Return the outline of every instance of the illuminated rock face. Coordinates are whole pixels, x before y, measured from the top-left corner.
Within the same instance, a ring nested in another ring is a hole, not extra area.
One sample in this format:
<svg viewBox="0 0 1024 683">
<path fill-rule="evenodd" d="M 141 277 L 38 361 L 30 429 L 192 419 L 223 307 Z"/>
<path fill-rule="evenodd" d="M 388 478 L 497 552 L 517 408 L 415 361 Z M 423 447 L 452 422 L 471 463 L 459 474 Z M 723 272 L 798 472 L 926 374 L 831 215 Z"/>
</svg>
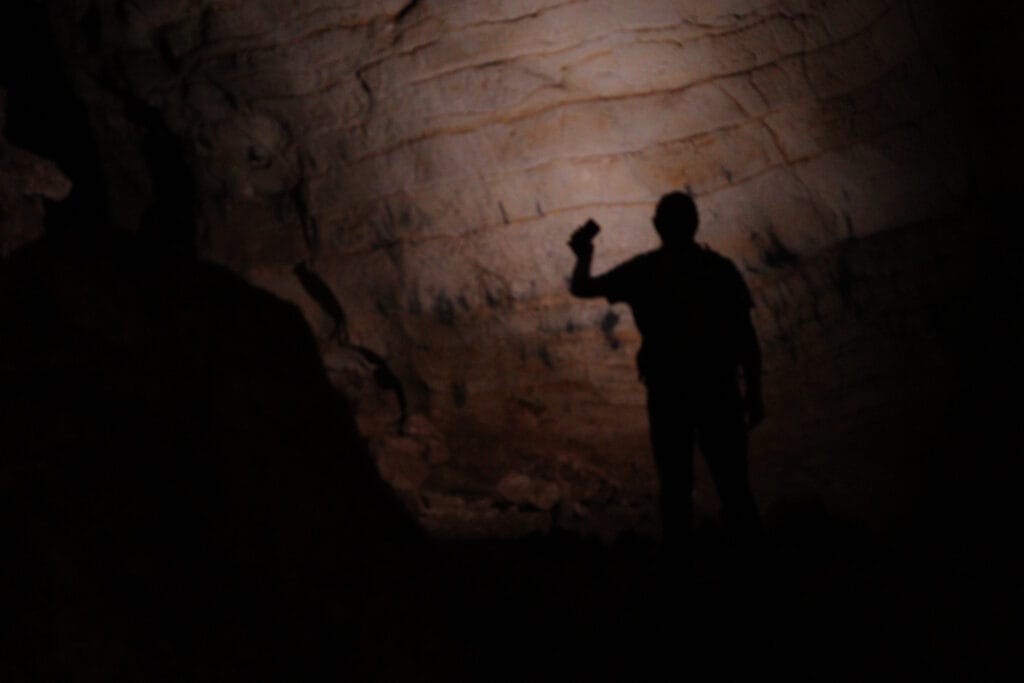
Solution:
<svg viewBox="0 0 1024 683">
<path fill-rule="evenodd" d="M 765 345 L 769 398 L 784 401 L 804 390 L 792 375 L 804 349 L 835 349 L 821 340 L 846 323 L 851 266 L 834 254 L 851 240 L 940 215 L 965 191 L 960 154 L 936 69 L 943 59 L 928 2 L 715 0 L 370 2 L 344 1 L 163 2 L 138 5 L 83 0 L 62 25 L 91 26 L 109 47 L 99 51 L 80 35 L 75 53 L 84 72 L 115 74 L 114 79 L 81 86 L 93 104 L 114 187 L 137 188 L 138 200 L 122 202 L 119 220 L 130 227 L 153 191 L 134 181 L 143 166 L 121 104 L 127 93 L 158 108 L 192 155 L 198 186 L 201 252 L 300 306 L 321 338 L 325 364 L 356 405 L 383 472 L 430 528 L 445 533 L 510 533 L 558 524 L 575 528 L 643 527 L 650 519 L 654 477 L 648 455 L 643 393 L 632 363 L 639 340 L 627 309 L 571 299 L 565 287 L 573 259 L 564 242 L 573 228 L 591 216 L 605 227 L 597 242 L 598 271 L 657 243 L 649 219 L 661 193 L 688 187 L 697 199 L 703 222 L 698 237 L 740 265 L 756 295 L 756 322 Z M 308 295 L 292 272 L 303 260 L 338 296 L 350 345 L 338 343 L 337 326 Z M 397 394 L 373 381 L 374 368 L 351 345 L 370 349 L 399 378 L 411 417 L 400 434 Z M 768 422 L 764 448 L 783 457 L 794 437 Z M 777 425 L 793 424 L 794 407 L 769 401 Z"/>
</svg>

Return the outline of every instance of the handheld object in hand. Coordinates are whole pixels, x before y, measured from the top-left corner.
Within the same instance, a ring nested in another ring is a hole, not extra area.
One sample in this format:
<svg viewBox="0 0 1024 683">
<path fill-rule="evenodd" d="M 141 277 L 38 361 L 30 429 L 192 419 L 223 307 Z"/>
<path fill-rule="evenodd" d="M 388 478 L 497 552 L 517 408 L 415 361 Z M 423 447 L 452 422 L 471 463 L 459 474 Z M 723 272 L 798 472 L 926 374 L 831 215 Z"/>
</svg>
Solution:
<svg viewBox="0 0 1024 683">
<path fill-rule="evenodd" d="M 580 230 L 579 233 L 580 237 L 588 241 L 593 239 L 598 233 L 600 229 L 599 225 L 591 218 Z"/>
</svg>

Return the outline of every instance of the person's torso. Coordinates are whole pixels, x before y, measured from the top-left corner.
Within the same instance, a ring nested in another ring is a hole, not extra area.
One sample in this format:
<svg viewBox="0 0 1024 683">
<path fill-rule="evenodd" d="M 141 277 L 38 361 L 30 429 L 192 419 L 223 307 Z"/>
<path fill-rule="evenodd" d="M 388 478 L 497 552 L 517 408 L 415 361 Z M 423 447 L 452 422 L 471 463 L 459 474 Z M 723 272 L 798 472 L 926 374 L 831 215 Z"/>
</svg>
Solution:
<svg viewBox="0 0 1024 683">
<path fill-rule="evenodd" d="M 662 249 L 643 256 L 643 267 L 637 269 L 637 282 L 628 300 L 643 341 L 639 359 L 641 374 L 662 373 L 684 374 L 703 382 L 723 381 L 734 377 L 738 359 L 740 324 L 746 315 L 749 303 L 745 288 L 730 261 L 708 250 L 696 247 L 681 252 Z"/>
</svg>

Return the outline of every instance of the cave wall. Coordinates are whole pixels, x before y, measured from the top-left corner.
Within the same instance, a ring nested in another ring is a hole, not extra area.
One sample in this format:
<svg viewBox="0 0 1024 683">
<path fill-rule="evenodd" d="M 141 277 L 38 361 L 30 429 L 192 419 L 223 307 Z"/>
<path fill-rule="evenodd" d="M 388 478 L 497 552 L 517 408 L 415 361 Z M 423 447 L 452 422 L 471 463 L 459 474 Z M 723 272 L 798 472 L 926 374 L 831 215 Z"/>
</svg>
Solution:
<svg viewBox="0 0 1024 683">
<path fill-rule="evenodd" d="M 941 406 L 958 388 L 944 300 L 965 276 L 955 254 L 973 243 L 971 218 L 962 213 L 976 170 L 955 97 L 955 70 L 941 19 L 932 2 L 705 1 L 329 2 L 170 0 L 141 4 L 104 0 L 51 3 L 53 26 L 94 125 L 114 224 L 128 231 L 142 230 L 148 210 L 186 196 L 197 251 L 300 306 L 318 336 L 327 370 L 354 402 L 381 469 L 429 529 L 442 534 L 508 534 L 560 526 L 583 529 L 647 528 L 652 518 L 653 473 L 648 454 L 643 392 L 632 364 L 639 340 L 626 308 L 573 300 L 565 289 L 573 258 L 564 244 L 572 228 L 591 216 L 605 227 L 597 243 L 597 271 L 657 243 L 649 219 L 659 195 L 680 187 L 694 192 L 703 222 L 698 238 L 737 262 L 755 293 L 755 321 L 765 348 L 769 419 L 753 443 L 755 484 L 763 503 L 791 488 L 807 487 L 883 524 L 902 514 L 877 499 L 913 507 L 907 482 L 919 481 L 920 417 L 894 418 L 893 405 Z M 292 269 L 302 261 L 332 290 L 343 310 L 343 325 L 311 297 Z M 402 429 L 397 398 L 355 346 L 371 350 L 399 380 L 411 415 Z M 174 179 L 158 177 L 168 157 L 151 154 L 154 130 L 182 149 Z M 874 432 L 879 419 L 911 448 L 847 437 Z M 880 448 L 906 455 L 877 468 L 862 455 Z M 704 477 L 697 495 L 702 506 L 715 507 Z"/>
</svg>

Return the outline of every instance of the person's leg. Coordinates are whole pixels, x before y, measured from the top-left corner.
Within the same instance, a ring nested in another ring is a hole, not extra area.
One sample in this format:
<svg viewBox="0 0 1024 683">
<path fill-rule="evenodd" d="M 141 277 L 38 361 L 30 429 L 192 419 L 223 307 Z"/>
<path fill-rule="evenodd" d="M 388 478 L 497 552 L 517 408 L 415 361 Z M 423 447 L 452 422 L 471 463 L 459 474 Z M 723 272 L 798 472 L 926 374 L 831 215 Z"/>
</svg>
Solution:
<svg viewBox="0 0 1024 683">
<path fill-rule="evenodd" d="M 741 542 L 754 542 L 761 534 L 760 516 L 749 483 L 747 459 L 747 436 L 742 411 L 730 408 L 706 413 L 698 427 L 699 446 L 707 464 L 720 499 L 723 522 L 729 534 Z"/>
<path fill-rule="evenodd" d="M 663 543 L 667 556 L 679 559 L 689 555 L 692 532 L 692 497 L 693 481 L 692 458 L 694 431 L 692 422 L 685 412 L 685 406 L 679 395 L 679 388 L 671 385 L 648 384 L 648 410 L 652 448 L 659 482 L 659 507 Z"/>
</svg>

